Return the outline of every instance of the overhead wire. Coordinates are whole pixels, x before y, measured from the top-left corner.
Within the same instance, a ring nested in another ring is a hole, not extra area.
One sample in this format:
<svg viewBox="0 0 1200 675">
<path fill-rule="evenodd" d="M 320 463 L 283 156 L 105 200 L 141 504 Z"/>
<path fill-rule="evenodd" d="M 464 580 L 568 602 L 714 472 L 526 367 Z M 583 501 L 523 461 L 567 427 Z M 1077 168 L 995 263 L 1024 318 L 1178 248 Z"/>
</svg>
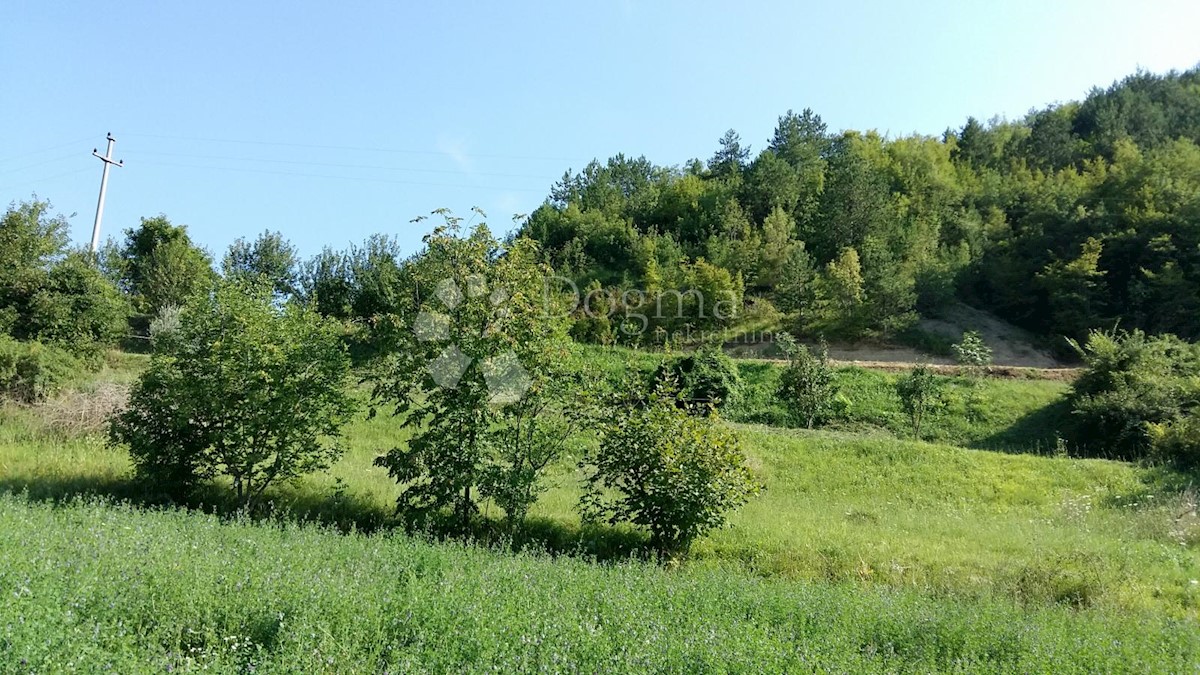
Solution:
<svg viewBox="0 0 1200 675">
<path fill-rule="evenodd" d="M 434 169 L 403 167 L 380 165 L 366 165 L 324 162 L 308 160 L 292 160 L 246 157 L 236 157 L 217 155 L 204 155 L 148 151 L 129 151 L 125 154 L 137 156 L 141 155 L 167 157 L 178 157 L 192 159 L 204 159 L 222 161 L 242 161 L 277 164 L 317 166 L 354 169 L 426 173 L 451 174 L 458 175 L 465 174 L 478 176 L 524 178 L 540 180 L 556 180 L 550 177 L 526 174 L 518 174 L 441 169 Z"/>
<path fill-rule="evenodd" d="M 288 142 L 230 139 L 191 137 L 151 134 L 131 133 L 125 135 L 134 137 L 195 142 L 240 144 L 251 145 L 291 147 L 311 149 L 408 154 L 437 155 L 445 155 L 445 151 L 408 149 L 377 147 L 349 146 Z M 567 162 L 590 161 L 577 158 L 514 155 L 487 153 L 462 153 L 466 157 L 544 161 Z"/>
</svg>

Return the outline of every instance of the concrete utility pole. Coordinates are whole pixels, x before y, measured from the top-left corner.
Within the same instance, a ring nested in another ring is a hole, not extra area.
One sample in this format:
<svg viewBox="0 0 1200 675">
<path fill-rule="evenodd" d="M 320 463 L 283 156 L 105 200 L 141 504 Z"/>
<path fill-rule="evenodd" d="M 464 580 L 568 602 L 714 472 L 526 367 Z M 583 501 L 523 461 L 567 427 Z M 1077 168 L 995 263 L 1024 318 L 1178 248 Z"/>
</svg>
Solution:
<svg viewBox="0 0 1200 675">
<path fill-rule="evenodd" d="M 104 164 L 96 214 L 91 241 L 90 250 L 93 255 L 97 254 L 107 184 L 110 166 L 115 165 L 119 167 L 123 166 L 123 161 L 114 161 L 111 156 L 116 139 L 108 132 L 106 154 L 102 157 L 94 147 L 93 155 L 102 160 Z"/>
</svg>

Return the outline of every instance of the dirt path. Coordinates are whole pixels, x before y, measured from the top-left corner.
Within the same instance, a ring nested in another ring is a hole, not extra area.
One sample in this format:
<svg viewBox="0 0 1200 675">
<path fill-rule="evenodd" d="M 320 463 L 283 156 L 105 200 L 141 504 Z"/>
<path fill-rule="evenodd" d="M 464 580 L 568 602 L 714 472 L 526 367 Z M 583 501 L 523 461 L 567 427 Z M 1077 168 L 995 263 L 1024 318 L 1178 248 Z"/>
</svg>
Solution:
<svg viewBox="0 0 1200 675">
<path fill-rule="evenodd" d="M 985 312 L 961 304 L 950 308 L 940 319 L 923 319 L 918 325 L 921 330 L 958 342 L 965 330 L 977 330 L 993 353 L 993 365 L 987 371 L 994 377 L 1073 380 L 1081 370 L 1060 361 L 1045 351 L 1035 347 L 1032 335 Z M 939 373 L 956 374 L 963 370 L 950 358 L 931 355 L 910 347 L 897 345 L 832 343 L 828 345 L 829 358 L 837 364 L 891 371 L 905 371 L 920 363 L 928 363 Z M 733 358 L 768 361 L 778 360 L 770 340 L 751 343 L 727 343 L 725 349 Z"/>
</svg>

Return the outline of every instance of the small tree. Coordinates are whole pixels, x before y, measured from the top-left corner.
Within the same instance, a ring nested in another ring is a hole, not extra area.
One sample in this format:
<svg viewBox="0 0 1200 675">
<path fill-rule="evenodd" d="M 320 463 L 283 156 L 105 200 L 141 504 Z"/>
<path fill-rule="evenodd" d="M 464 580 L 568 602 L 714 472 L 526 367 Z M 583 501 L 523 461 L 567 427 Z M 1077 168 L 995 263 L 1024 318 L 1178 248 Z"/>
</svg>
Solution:
<svg viewBox="0 0 1200 675">
<path fill-rule="evenodd" d="M 584 520 L 593 521 L 605 518 L 612 524 L 628 521 L 651 532 L 651 545 L 663 556 L 686 554 L 695 539 L 725 523 L 728 512 L 746 502 L 757 490 L 736 435 L 715 416 L 692 416 L 678 406 L 672 393 L 660 387 L 651 395 L 645 406 L 631 411 L 624 408 L 613 410 L 613 420 L 604 428 L 599 449 L 585 461 L 592 468 L 580 505 Z"/>
<path fill-rule="evenodd" d="M 184 226 L 172 225 L 164 215 L 151 218 L 143 218 L 139 228 L 125 230 L 126 239 L 120 251 L 121 261 L 108 266 L 119 268 L 122 275 L 122 285 L 134 299 L 135 306 L 141 311 L 153 314 L 166 305 L 183 305 L 191 295 L 206 289 L 215 276 L 208 253 L 192 243 Z"/>
<path fill-rule="evenodd" d="M 560 312 L 547 313 L 542 305 L 543 281 L 552 271 L 539 263 L 535 242 L 519 237 L 504 249 L 482 223 L 467 237 L 457 237 L 458 219 L 441 210 L 448 223 L 425 238 L 426 248 L 409 262 L 392 311 L 379 316 L 377 338 L 387 354 L 372 371 L 375 403 L 389 405 L 413 432 L 405 446 L 393 448 L 375 460 L 402 486 L 397 509 L 415 520 L 445 509 L 453 509 L 460 528 L 467 528 L 482 496 L 490 496 L 519 521 L 538 492 L 542 471 L 559 451 L 548 440 L 558 435 L 549 422 L 562 407 L 531 399 L 554 384 L 570 344 Z"/>
<path fill-rule="evenodd" d="M 776 394 L 809 429 L 827 420 L 834 412 L 837 393 L 833 370 L 829 364 L 827 349 L 823 343 L 816 355 L 812 354 L 805 345 L 799 345 L 790 334 L 784 332 L 776 335 L 776 343 L 788 358 L 789 364 L 780 377 L 780 382 Z"/>
<path fill-rule="evenodd" d="M 985 368 L 992 363 L 992 351 L 983 340 L 981 334 L 976 331 L 967 331 L 963 333 L 961 341 L 951 346 L 957 363 L 975 370 Z"/>
<path fill-rule="evenodd" d="M 942 381 L 927 364 L 918 364 L 910 372 L 899 379 L 895 386 L 903 408 L 910 418 L 915 436 L 919 438 L 922 424 L 927 415 L 941 406 L 944 401 Z"/>
<path fill-rule="evenodd" d="M 177 496 L 205 477 L 229 476 L 239 501 L 249 505 L 274 483 L 328 467 L 343 451 L 335 442 L 353 406 L 345 387 L 350 364 L 336 324 L 320 318 L 314 311 L 294 303 L 281 308 L 272 301 L 270 286 L 223 282 L 212 293 L 195 296 L 182 310 L 178 329 L 158 342 L 149 367 L 133 387 L 128 409 L 113 420 L 110 431 L 112 441 L 128 445 L 137 473 Z"/>
</svg>

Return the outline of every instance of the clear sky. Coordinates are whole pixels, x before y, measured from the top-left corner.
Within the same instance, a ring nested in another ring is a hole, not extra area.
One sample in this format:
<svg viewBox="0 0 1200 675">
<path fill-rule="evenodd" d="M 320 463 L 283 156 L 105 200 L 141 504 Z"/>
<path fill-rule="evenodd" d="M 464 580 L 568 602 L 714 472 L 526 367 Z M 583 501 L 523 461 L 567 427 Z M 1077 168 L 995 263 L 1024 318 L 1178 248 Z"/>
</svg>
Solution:
<svg viewBox="0 0 1200 675">
<path fill-rule="evenodd" d="M 45 197 L 71 218 L 75 242 L 89 240 L 102 165 L 89 153 L 112 131 L 125 166 L 111 173 L 103 235 L 136 225 L 142 216 L 166 215 L 219 257 L 233 239 L 279 229 L 308 256 L 328 244 L 340 249 L 377 231 L 397 236 L 407 251 L 415 250 L 429 222 L 411 225 L 409 219 L 443 206 L 462 214 L 479 205 L 497 232 L 511 228 L 511 215 L 533 210 L 564 171 L 624 151 L 665 165 L 711 156 L 723 131 L 734 127 L 757 152 L 782 112 L 811 106 L 834 129 L 875 129 L 894 136 L 916 132 L 934 135 L 974 117 L 1019 117 L 1032 108 L 1081 97 L 1140 68 L 1161 72 L 1200 63 L 1200 4 L 1194 0 L 1130 2 L 1099 0 L 867 2 L 491 2 L 141 2 L 8 0 L 0 14 L 0 201 Z"/>
</svg>

